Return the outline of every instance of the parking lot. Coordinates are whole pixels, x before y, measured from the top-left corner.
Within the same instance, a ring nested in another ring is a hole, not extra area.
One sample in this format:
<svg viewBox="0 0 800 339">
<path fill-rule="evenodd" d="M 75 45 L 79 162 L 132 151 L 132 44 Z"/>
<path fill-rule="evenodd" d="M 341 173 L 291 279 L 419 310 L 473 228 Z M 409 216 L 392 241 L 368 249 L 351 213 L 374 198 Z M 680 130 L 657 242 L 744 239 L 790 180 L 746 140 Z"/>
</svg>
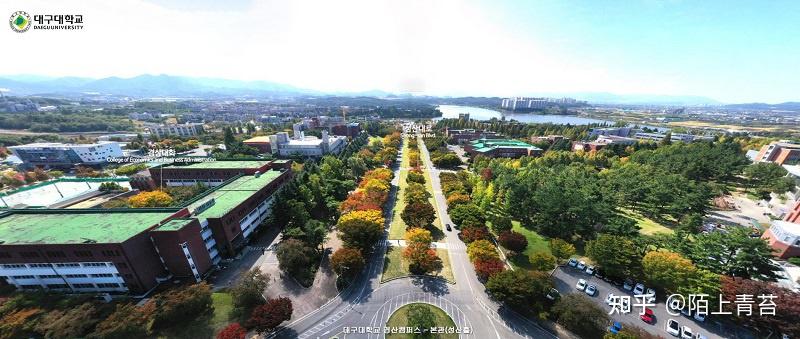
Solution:
<svg viewBox="0 0 800 339">
<path fill-rule="evenodd" d="M 606 295 L 610 292 L 618 296 L 631 296 L 631 312 L 627 314 L 618 314 L 610 315 L 612 321 L 617 321 L 623 324 L 628 323 L 633 324 L 646 330 L 651 333 L 665 338 L 671 336 L 665 330 L 665 325 L 670 318 L 675 319 L 680 326 L 688 326 L 695 335 L 699 333 L 708 338 L 749 338 L 753 336 L 733 333 L 731 326 L 726 326 L 710 317 L 702 323 L 682 315 L 675 316 L 668 314 L 664 300 L 666 296 L 659 295 L 655 307 L 649 307 L 654 311 L 655 318 L 652 324 L 646 323 L 639 318 L 640 307 L 635 307 L 638 301 L 633 297 L 631 292 L 578 270 L 574 267 L 562 266 L 556 269 L 553 276 L 556 289 L 563 295 L 569 293 L 585 293 L 575 288 L 579 279 L 583 279 L 597 287 L 597 293 L 591 298 L 605 310 L 610 311 L 611 307 L 604 302 Z"/>
</svg>

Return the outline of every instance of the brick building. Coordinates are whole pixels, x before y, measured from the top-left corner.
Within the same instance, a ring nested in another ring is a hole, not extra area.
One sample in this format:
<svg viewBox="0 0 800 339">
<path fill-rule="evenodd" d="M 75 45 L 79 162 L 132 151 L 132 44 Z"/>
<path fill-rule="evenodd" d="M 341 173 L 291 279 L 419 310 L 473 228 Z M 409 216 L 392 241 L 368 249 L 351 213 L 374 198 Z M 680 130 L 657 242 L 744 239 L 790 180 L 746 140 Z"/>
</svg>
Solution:
<svg viewBox="0 0 800 339">
<path fill-rule="evenodd" d="M 244 170 L 226 179 L 180 208 L 131 209 L 14 209 L 0 213 L 0 281 L 13 285 L 22 290 L 43 288 L 79 292 L 106 292 L 146 294 L 159 284 L 172 278 L 185 278 L 200 281 L 223 257 L 231 257 L 248 242 L 255 230 L 269 217 L 275 192 L 292 177 L 291 162 L 273 163 L 277 169 L 245 175 Z M 206 178 L 206 169 L 184 169 L 184 178 L 196 175 Z M 253 169 L 256 164 L 243 162 L 240 168 Z"/>
<path fill-rule="evenodd" d="M 247 160 L 242 160 L 218 160 L 214 161 L 193 163 L 184 165 L 180 164 L 167 164 L 150 168 L 149 172 L 156 186 L 189 186 L 201 183 L 210 186 L 216 186 L 229 179 L 240 174 L 251 175 L 255 174 L 256 172 L 263 173 L 271 169 L 279 170 L 291 168 L 291 161 L 285 160 L 265 160 L 261 159 Z"/>
</svg>

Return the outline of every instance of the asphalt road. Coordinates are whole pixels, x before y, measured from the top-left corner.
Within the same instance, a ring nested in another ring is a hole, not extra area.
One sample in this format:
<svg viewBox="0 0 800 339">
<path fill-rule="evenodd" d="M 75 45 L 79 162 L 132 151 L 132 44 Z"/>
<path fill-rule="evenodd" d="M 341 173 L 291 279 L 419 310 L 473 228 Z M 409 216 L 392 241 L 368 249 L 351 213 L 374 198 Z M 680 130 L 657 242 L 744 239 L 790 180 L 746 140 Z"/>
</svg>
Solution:
<svg viewBox="0 0 800 339">
<path fill-rule="evenodd" d="M 598 292 L 592 299 L 605 310 L 611 311 L 611 307 L 605 304 L 605 298 L 609 292 L 613 293 L 618 296 L 631 296 L 631 313 L 625 314 L 616 314 L 609 316 L 616 322 L 633 324 L 642 328 L 653 334 L 664 337 L 672 337 L 665 330 L 665 325 L 670 318 L 675 319 L 680 326 L 688 326 L 695 335 L 699 333 L 710 339 L 735 338 L 735 334 L 727 332 L 723 325 L 713 320 L 712 315 L 703 322 L 699 322 L 691 318 L 681 315 L 675 316 L 668 314 L 666 305 L 664 303 L 666 296 L 659 296 L 655 307 L 650 307 L 656 316 L 653 324 L 647 324 L 639 318 L 640 307 L 635 307 L 637 302 L 632 293 L 628 291 L 590 275 L 569 266 L 561 266 L 555 270 L 553 276 L 556 287 L 562 295 L 569 293 L 585 293 L 575 288 L 579 279 L 585 279 L 588 284 L 593 284 L 597 286 Z"/>
<path fill-rule="evenodd" d="M 384 333 L 366 333 L 366 328 L 383 327 L 389 316 L 398 308 L 408 303 L 421 301 L 437 305 L 450 315 L 461 330 L 469 329 L 470 334 L 462 334 L 461 338 L 557 338 L 553 334 L 511 311 L 502 308 L 488 297 L 482 284 L 478 281 L 473 268 L 467 257 L 465 246 L 454 232 L 445 232 L 451 262 L 456 284 L 450 284 L 440 279 L 425 277 L 401 278 L 381 284 L 380 279 L 386 246 L 385 239 L 377 244 L 375 252 L 371 255 L 368 266 L 350 287 L 324 306 L 295 320 L 273 336 L 281 338 L 385 338 Z M 420 142 L 421 158 L 430 169 L 435 201 L 443 223 L 452 223 L 447 213 L 446 200 L 442 194 L 437 171 L 433 167 L 424 145 Z M 392 218 L 392 210 L 396 197 L 400 155 L 394 169 L 395 175 L 389 200 L 384 212 L 386 219 L 386 235 Z"/>
</svg>

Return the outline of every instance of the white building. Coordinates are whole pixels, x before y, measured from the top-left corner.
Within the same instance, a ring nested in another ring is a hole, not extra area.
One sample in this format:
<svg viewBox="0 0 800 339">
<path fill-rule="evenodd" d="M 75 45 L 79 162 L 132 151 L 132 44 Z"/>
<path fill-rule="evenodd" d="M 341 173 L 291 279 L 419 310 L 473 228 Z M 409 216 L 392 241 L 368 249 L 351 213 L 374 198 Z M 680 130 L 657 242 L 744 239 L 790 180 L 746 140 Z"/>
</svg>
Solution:
<svg viewBox="0 0 800 339">
<path fill-rule="evenodd" d="M 290 139 L 287 133 L 283 132 L 270 136 L 270 144 L 276 146 L 272 148 L 272 152 L 285 157 L 297 155 L 307 157 L 320 157 L 327 154 L 339 154 L 346 144 L 346 136 L 330 136 L 327 131 L 322 130 L 322 138 L 318 138 L 314 136 L 305 136 L 303 131 L 300 131 L 298 127 L 294 129 L 295 137 Z"/>
<path fill-rule="evenodd" d="M 115 142 L 104 142 L 103 141 L 93 144 L 75 144 L 53 143 L 35 143 L 8 147 L 26 166 L 53 167 L 71 167 L 75 165 L 96 165 L 106 163 L 109 157 L 122 157 L 123 153 L 119 143 Z"/>
<path fill-rule="evenodd" d="M 195 123 L 188 123 L 184 124 L 175 124 L 153 125 L 146 126 L 146 130 L 150 131 L 150 134 L 160 138 L 168 136 L 181 136 L 179 137 L 193 136 L 199 134 L 203 129 L 203 124 Z"/>
</svg>

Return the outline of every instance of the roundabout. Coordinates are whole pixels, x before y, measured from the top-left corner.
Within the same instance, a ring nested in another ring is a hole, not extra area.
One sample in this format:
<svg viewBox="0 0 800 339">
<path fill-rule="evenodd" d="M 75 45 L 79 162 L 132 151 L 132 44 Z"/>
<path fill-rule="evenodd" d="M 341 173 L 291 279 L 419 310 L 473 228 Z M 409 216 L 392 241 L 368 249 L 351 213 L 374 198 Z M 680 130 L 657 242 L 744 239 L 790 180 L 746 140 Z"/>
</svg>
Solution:
<svg viewBox="0 0 800 339">
<path fill-rule="evenodd" d="M 384 327 L 389 329 L 390 333 L 386 334 L 386 338 L 399 339 L 413 338 L 418 337 L 455 339 L 459 337 L 456 331 L 456 326 L 451 317 L 440 308 L 430 304 L 421 302 L 419 303 L 411 303 L 403 306 L 394 311 Z M 409 333 L 410 328 L 413 332 Z"/>
</svg>

